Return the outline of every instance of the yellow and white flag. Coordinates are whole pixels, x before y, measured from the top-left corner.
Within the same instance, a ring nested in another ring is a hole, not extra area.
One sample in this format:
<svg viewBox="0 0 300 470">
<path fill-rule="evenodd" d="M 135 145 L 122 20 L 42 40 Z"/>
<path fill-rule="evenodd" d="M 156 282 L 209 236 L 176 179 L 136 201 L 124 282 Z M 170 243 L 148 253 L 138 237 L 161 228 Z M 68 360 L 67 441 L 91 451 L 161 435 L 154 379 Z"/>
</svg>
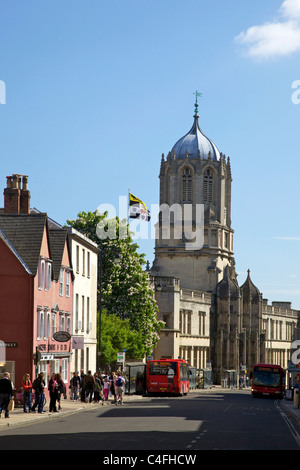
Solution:
<svg viewBox="0 0 300 470">
<path fill-rule="evenodd" d="M 150 212 L 144 202 L 139 199 L 135 196 L 133 194 L 129 193 L 129 218 L 142 219 L 140 220 L 150 221 L 151 216 Z"/>
</svg>

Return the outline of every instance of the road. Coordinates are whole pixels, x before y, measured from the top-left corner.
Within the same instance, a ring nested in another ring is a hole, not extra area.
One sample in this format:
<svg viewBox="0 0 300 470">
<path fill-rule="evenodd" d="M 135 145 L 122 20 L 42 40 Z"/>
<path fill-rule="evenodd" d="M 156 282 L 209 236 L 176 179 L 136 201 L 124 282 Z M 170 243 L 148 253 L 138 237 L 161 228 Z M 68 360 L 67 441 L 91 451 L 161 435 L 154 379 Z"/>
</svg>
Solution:
<svg viewBox="0 0 300 470">
<path fill-rule="evenodd" d="M 194 391 L 185 397 L 149 397 L 133 400 L 121 406 L 111 405 L 96 407 L 75 414 L 58 417 L 49 421 L 43 420 L 38 423 L 0 431 L 0 450 L 94 450 L 105 451 L 105 455 L 114 455 L 113 451 L 144 451 L 146 456 L 151 451 L 159 452 L 178 451 L 189 454 L 201 450 L 299 450 L 300 446 L 297 424 L 291 422 L 280 406 L 279 400 L 254 398 L 249 393 L 241 391 L 212 391 Z"/>
</svg>

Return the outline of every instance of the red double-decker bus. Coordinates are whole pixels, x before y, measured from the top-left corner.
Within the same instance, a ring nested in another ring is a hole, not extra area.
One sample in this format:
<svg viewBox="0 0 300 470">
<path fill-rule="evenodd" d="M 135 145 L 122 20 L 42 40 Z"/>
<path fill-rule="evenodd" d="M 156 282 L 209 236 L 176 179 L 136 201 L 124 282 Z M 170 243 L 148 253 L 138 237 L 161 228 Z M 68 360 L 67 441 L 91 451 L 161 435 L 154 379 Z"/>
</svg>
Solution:
<svg viewBox="0 0 300 470">
<path fill-rule="evenodd" d="M 189 374 L 189 366 L 187 362 L 181 359 L 161 359 L 157 360 L 151 360 L 147 361 L 146 376 L 146 382 L 147 392 L 150 394 L 157 393 L 176 394 L 181 395 L 186 394 L 190 391 Z"/>
<path fill-rule="evenodd" d="M 253 366 L 252 387 L 251 391 L 254 397 L 263 396 L 272 396 L 280 398 L 284 395 L 285 389 L 285 370 L 281 366 L 272 364 L 257 364 Z"/>
</svg>

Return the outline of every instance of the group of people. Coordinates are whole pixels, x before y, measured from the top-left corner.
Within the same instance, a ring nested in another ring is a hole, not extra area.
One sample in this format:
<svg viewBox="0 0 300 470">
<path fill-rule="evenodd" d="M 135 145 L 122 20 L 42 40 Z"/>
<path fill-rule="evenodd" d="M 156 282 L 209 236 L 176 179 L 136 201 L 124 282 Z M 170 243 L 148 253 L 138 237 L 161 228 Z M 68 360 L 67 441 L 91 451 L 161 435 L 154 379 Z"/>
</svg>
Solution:
<svg viewBox="0 0 300 470">
<path fill-rule="evenodd" d="M 44 376 L 44 373 L 41 372 L 33 382 L 30 380 L 30 376 L 28 373 L 23 376 L 22 384 L 23 394 L 23 412 L 35 412 L 37 408 L 38 413 L 44 413 L 45 392 L 46 384 Z M 61 407 L 61 396 L 64 391 L 64 383 L 62 379 L 60 374 L 53 373 L 49 381 L 48 385 L 48 389 L 50 398 L 49 412 L 57 412 Z M 32 393 L 33 391 L 35 395 L 35 400 L 33 405 L 31 401 Z"/>
<path fill-rule="evenodd" d="M 97 372 L 92 375 L 91 371 L 88 371 L 85 375 L 82 369 L 80 375 L 78 371 L 74 372 L 70 382 L 71 399 L 74 401 L 79 399 L 83 402 L 102 402 L 102 404 L 108 401 L 109 396 L 113 396 L 113 403 L 118 404 L 123 404 L 123 398 L 125 382 L 125 378 L 120 371 L 109 374 L 100 374 Z"/>
<path fill-rule="evenodd" d="M 69 384 L 70 394 L 70 399 L 74 401 L 79 399 L 83 402 L 87 403 L 98 402 L 106 403 L 111 395 L 114 404 L 123 404 L 123 397 L 125 385 L 125 379 L 121 371 L 113 372 L 110 374 L 92 374 L 90 370 L 84 375 L 83 369 L 79 375 L 79 372 L 74 372 Z M 44 375 L 41 371 L 32 383 L 29 373 L 24 374 L 22 381 L 23 399 L 23 410 L 25 413 L 38 411 L 38 413 L 44 413 L 45 394 L 46 384 Z M 49 412 L 58 412 L 61 408 L 61 398 L 63 394 L 66 399 L 66 388 L 64 383 L 60 374 L 53 373 L 48 384 L 48 388 L 50 399 Z M 9 372 L 5 372 L 0 382 L 0 417 L 3 410 L 6 418 L 9 418 L 9 405 L 14 393 L 14 386 L 11 380 Z M 35 398 L 34 403 L 32 403 L 32 395 L 33 391 Z"/>
</svg>

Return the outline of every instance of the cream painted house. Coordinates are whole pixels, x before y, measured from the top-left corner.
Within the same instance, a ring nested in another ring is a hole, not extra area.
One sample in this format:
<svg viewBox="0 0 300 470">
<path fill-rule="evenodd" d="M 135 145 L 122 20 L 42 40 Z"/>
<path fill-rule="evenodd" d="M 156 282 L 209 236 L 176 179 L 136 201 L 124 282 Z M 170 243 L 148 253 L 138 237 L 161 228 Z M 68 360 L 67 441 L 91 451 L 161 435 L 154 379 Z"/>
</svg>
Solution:
<svg viewBox="0 0 300 470">
<path fill-rule="evenodd" d="M 71 372 L 78 371 L 83 369 L 85 373 L 89 370 L 96 373 L 97 361 L 97 287 L 98 265 L 98 254 L 99 250 L 96 244 L 84 235 L 73 228 L 69 226 L 68 230 L 70 242 L 73 270 L 75 278 L 73 292 L 73 308 L 72 359 Z"/>
</svg>

